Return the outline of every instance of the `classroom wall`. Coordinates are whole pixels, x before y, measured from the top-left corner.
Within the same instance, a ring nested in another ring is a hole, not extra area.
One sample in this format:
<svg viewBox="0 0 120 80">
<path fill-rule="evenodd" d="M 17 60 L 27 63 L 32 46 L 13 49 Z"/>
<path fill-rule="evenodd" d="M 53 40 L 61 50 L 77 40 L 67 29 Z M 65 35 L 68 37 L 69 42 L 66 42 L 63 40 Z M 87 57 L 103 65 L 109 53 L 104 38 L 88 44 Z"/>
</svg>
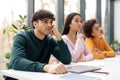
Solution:
<svg viewBox="0 0 120 80">
<path fill-rule="evenodd" d="M 115 9 L 114 14 L 114 39 L 119 41 L 120 43 L 120 0 L 116 0 L 115 3 L 114 11 Z"/>
</svg>

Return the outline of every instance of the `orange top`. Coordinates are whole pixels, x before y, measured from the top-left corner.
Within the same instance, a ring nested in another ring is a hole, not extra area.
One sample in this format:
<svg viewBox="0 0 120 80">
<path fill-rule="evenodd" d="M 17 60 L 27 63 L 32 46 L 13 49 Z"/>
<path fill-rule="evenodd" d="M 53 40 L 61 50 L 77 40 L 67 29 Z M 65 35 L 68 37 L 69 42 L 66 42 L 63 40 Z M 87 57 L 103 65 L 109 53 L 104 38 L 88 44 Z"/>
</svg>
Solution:
<svg viewBox="0 0 120 80">
<path fill-rule="evenodd" d="M 94 59 L 102 59 L 106 57 L 114 57 L 116 55 L 112 48 L 110 47 L 103 37 L 101 37 L 99 41 L 94 38 L 86 38 L 85 42 L 89 49 L 90 49 L 94 56 Z M 99 52 L 93 50 L 93 47 L 95 47 L 99 49 L 100 50 L 105 52 L 105 54 L 103 54 Z"/>
</svg>

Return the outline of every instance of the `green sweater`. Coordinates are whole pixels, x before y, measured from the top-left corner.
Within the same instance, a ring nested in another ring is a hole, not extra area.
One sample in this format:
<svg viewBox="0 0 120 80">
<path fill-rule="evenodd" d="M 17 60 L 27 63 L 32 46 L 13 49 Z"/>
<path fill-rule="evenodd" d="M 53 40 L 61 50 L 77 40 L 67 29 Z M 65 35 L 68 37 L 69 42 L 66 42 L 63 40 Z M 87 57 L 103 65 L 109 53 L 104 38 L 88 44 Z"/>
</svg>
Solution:
<svg viewBox="0 0 120 80">
<path fill-rule="evenodd" d="M 26 71 L 32 71 L 39 72 L 43 71 L 43 69 L 44 65 L 48 63 L 49 59 L 51 54 L 55 57 L 60 61 L 65 64 L 69 64 L 71 61 L 71 56 L 67 46 L 64 42 L 63 40 L 59 41 L 55 41 L 51 36 L 47 36 L 42 40 L 38 39 L 34 34 L 34 30 L 30 30 L 28 31 L 24 31 L 18 34 L 14 37 L 14 40 L 12 50 L 12 55 L 9 67 L 9 69 L 21 70 Z"/>
</svg>

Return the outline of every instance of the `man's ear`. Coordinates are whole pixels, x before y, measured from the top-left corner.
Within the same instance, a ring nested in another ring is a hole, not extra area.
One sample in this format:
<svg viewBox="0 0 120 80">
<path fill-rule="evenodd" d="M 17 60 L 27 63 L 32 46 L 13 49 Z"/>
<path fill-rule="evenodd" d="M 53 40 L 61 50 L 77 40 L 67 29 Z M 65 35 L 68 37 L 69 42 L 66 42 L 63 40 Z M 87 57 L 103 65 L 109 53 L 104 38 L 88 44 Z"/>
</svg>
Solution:
<svg viewBox="0 0 120 80">
<path fill-rule="evenodd" d="M 37 23 L 35 21 L 34 20 L 33 25 L 35 28 Z"/>
</svg>

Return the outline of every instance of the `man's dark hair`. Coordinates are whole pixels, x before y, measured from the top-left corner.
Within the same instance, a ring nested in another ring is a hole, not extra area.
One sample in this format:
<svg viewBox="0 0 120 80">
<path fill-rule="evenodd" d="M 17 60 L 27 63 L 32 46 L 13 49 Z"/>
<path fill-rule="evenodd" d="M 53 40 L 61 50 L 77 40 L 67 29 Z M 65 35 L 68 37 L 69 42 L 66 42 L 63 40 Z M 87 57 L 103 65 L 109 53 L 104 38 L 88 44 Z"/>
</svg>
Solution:
<svg viewBox="0 0 120 80">
<path fill-rule="evenodd" d="M 54 14 L 47 10 L 42 10 L 44 9 L 40 10 L 39 10 L 33 14 L 32 20 L 32 24 L 34 21 L 40 20 L 47 19 L 45 18 L 52 19 L 54 22 L 55 19 Z"/>
<path fill-rule="evenodd" d="M 83 31 L 86 37 L 89 37 L 87 38 L 93 37 L 92 34 L 92 30 L 95 23 L 97 23 L 99 22 L 95 19 L 91 19 L 89 20 L 85 22 L 84 21 L 83 27 Z"/>
</svg>

